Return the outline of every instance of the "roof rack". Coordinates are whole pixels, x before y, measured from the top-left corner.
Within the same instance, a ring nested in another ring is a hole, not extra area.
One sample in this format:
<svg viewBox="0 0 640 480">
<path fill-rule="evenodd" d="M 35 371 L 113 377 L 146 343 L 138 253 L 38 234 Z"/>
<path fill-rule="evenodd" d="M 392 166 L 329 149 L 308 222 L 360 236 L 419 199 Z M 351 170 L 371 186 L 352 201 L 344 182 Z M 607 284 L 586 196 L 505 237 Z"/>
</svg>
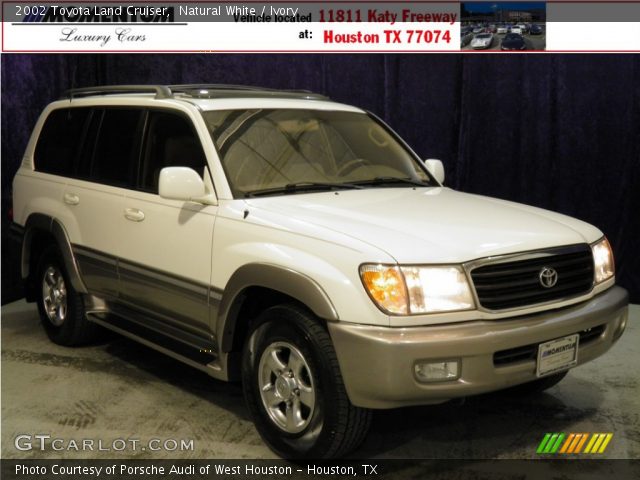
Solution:
<svg viewBox="0 0 640 480">
<path fill-rule="evenodd" d="M 96 95 L 100 95 L 128 93 L 157 93 L 155 98 L 159 99 L 172 97 L 172 92 L 167 86 L 155 85 L 111 85 L 109 86 L 105 86 L 89 87 L 70 89 L 66 91 L 63 98 L 69 98 L 71 101 L 73 98 Z"/>
<path fill-rule="evenodd" d="M 167 86 L 174 92 L 182 92 L 195 89 L 212 89 L 219 90 L 262 91 L 279 91 L 266 87 L 262 87 L 246 85 L 230 84 L 176 84 Z"/>
<path fill-rule="evenodd" d="M 328 97 L 305 90 L 280 90 L 271 88 L 242 85 L 210 84 L 184 84 L 182 85 L 116 85 L 78 88 L 67 90 L 63 97 L 70 99 L 87 96 L 132 93 L 156 93 L 155 99 L 163 99 L 174 98 L 174 94 L 181 94 L 196 98 L 216 98 L 248 96 L 275 97 L 300 98 L 318 100 L 327 100 Z"/>
<path fill-rule="evenodd" d="M 181 84 L 177 85 L 167 85 L 174 92 L 187 92 L 191 90 L 207 89 L 214 90 L 221 90 L 225 91 L 229 90 L 248 91 L 254 91 L 279 93 L 304 94 L 318 96 L 322 96 L 309 90 L 303 89 L 277 89 L 273 88 L 247 85 L 227 84 Z"/>
</svg>

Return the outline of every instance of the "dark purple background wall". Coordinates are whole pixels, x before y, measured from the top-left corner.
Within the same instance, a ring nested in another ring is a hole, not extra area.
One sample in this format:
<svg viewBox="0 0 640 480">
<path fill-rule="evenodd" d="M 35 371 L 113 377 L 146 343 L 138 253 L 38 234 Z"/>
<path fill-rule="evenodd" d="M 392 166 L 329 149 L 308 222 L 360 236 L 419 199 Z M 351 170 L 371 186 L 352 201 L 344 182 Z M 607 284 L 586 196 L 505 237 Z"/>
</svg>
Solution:
<svg viewBox="0 0 640 480">
<path fill-rule="evenodd" d="M 634 301 L 640 302 L 640 55 L 215 55 L 2 55 L 2 229 L 4 241 L 11 183 L 32 128 L 42 108 L 68 87 L 123 83 L 225 83 L 248 84 L 280 88 L 304 88 L 329 95 L 333 99 L 361 106 L 381 116 L 407 140 L 422 157 L 442 158 L 445 163 L 449 187 L 504 198 L 559 211 L 597 225 L 610 239 L 616 252 L 618 282 L 630 290 Z M 2 302 L 15 296 L 9 276 L 17 261 L 3 249 L 2 262 Z"/>
</svg>

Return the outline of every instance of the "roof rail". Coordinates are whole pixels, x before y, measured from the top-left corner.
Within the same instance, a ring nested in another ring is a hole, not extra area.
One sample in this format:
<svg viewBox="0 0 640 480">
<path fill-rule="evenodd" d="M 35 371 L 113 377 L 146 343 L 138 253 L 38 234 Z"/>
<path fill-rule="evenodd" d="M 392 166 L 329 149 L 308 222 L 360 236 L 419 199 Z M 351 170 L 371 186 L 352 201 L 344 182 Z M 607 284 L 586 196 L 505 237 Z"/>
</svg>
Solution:
<svg viewBox="0 0 640 480">
<path fill-rule="evenodd" d="M 228 90 L 238 90 L 261 91 L 279 91 L 274 89 L 265 87 L 252 86 L 248 85 L 226 84 L 176 84 L 167 86 L 174 92 L 180 92 L 197 89 L 205 89 Z"/>
<path fill-rule="evenodd" d="M 67 90 L 62 98 L 73 100 L 75 98 L 96 95 L 102 95 L 132 93 L 156 93 L 155 99 L 164 99 L 173 98 L 175 92 L 201 98 L 209 98 L 231 96 L 244 96 L 247 92 L 252 92 L 261 96 L 275 97 L 280 96 L 291 98 L 301 95 L 308 99 L 325 100 L 329 97 L 306 90 L 283 90 L 271 88 L 245 85 L 210 84 L 185 84 L 181 85 L 113 85 L 77 88 Z M 200 90 L 207 90 L 205 93 Z"/>
<path fill-rule="evenodd" d="M 167 86 L 157 85 L 112 85 L 110 86 L 105 86 L 89 87 L 70 89 L 66 91 L 63 98 L 68 98 L 71 100 L 74 98 L 79 97 L 104 94 L 135 93 L 155 93 L 157 99 L 170 98 L 172 97 L 172 92 Z"/>
<path fill-rule="evenodd" d="M 200 90 L 215 90 L 225 92 L 237 92 L 239 97 L 244 92 L 254 92 L 264 94 L 262 96 L 276 96 L 281 95 L 291 97 L 298 95 L 302 95 L 309 99 L 329 99 L 326 96 L 312 92 L 313 91 L 302 89 L 278 89 L 266 87 L 261 87 L 246 85 L 220 84 L 184 84 L 182 85 L 168 85 L 172 92 L 177 93 L 191 94 L 191 96 L 197 96 L 195 91 Z M 216 97 L 215 92 L 212 92 L 212 97 Z"/>
</svg>

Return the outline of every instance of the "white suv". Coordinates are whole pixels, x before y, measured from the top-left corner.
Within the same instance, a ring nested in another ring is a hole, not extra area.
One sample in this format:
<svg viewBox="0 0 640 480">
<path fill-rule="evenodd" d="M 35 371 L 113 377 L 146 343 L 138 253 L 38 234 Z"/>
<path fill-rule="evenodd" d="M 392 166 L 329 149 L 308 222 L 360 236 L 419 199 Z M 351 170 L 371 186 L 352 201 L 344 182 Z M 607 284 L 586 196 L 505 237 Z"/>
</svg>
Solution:
<svg viewBox="0 0 640 480">
<path fill-rule="evenodd" d="M 506 201 L 457 192 L 442 186 L 445 171 L 438 160 L 421 161 L 391 129 L 370 113 L 311 93 L 216 85 L 177 86 L 118 86 L 77 89 L 47 107 L 38 121 L 13 184 L 14 233 L 22 242 L 22 271 L 28 300 L 37 301 L 44 328 L 54 343 L 73 345 L 89 341 L 102 326 L 151 346 L 220 380 L 242 380 L 247 404 L 259 432 L 272 449 L 285 457 L 337 457 L 358 446 L 366 435 L 372 410 L 434 403 L 519 385 L 530 391 L 547 388 L 561 380 L 568 369 L 604 354 L 626 329 L 628 296 L 615 282 L 611 247 L 597 228 L 562 215 Z"/>
</svg>

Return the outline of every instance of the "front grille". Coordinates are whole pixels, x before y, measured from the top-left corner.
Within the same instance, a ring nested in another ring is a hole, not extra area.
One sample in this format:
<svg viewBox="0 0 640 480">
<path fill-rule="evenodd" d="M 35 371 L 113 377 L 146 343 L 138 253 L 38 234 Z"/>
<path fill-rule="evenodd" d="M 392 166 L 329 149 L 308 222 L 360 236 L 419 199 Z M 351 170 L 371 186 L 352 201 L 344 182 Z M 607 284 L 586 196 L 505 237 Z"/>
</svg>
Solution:
<svg viewBox="0 0 640 480">
<path fill-rule="evenodd" d="M 539 344 L 528 345 L 495 352 L 493 356 L 493 361 L 495 366 L 502 366 L 524 361 L 535 360 L 537 356 L 538 348 Z M 600 325 L 579 332 L 579 348 L 584 346 L 594 341 L 602 335 L 605 329 L 605 325 Z"/>
<path fill-rule="evenodd" d="M 489 310 L 509 309 L 573 297 L 589 292 L 592 288 L 594 269 L 591 249 L 587 244 L 548 251 L 549 255 L 537 258 L 485 265 L 471 270 L 471 275 L 480 305 Z M 553 268 L 557 273 L 557 283 L 551 288 L 544 288 L 540 281 L 541 270 L 546 267 Z"/>
</svg>

